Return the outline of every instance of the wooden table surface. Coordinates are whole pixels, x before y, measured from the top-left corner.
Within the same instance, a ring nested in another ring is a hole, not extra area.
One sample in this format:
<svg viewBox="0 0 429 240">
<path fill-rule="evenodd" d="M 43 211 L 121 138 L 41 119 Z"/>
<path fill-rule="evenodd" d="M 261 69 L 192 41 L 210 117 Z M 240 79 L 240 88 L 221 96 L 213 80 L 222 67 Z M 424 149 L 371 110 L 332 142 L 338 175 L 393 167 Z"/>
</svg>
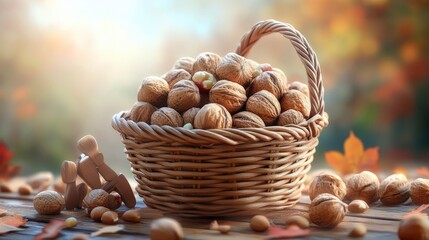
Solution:
<svg viewBox="0 0 429 240">
<path fill-rule="evenodd" d="M 418 207 L 409 201 L 401 206 L 389 207 L 384 206 L 379 202 L 371 205 L 371 208 L 366 212 L 362 214 L 356 214 L 348 213 L 342 223 L 333 229 L 324 229 L 311 225 L 311 235 L 304 239 L 346 239 L 349 231 L 353 223 L 363 223 L 368 227 L 368 232 L 364 239 L 398 239 L 396 232 L 399 222 L 404 214 Z M 0 239 L 31 239 L 52 219 L 65 219 L 68 217 L 73 216 L 77 218 L 80 223 L 75 227 L 62 230 L 59 239 L 70 239 L 75 233 L 84 233 L 88 235 L 106 225 L 92 221 L 86 214 L 84 210 L 76 211 L 68 211 L 64 210 L 61 215 L 53 216 L 45 216 L 37 214 L 33 207 L 31 197 L 23 197 L 13 193 L 0 193 L 0 209 L 6 209 L 10 212 L 17 212 L 29 220 L 26 226 L 22 231 L 0 235 Z M 231 232 L 226 235 L 221 234 L 217 231 L 209 230 L 209 223 L 215 219 L 195 218 L 180 218 L 174 217 L 184 226 L 185 238 L 194 240 L 205 239 L 264 239 L 266 233 L 256 233 L 249 229 L 248 225 L 249 217 L 239 217 L 220 219 L 216 219 L 220 224 L 228 224 L 232 226 Z M 120 220 L 119 224 L 123 225 L 125 228 L 118 233 L 104 235 L 97 237 L 91 237 L 91 239 L 148 239 L 149 226 L 151 221 L 162 216 L 161 212 L 146 207 L 139 196 L 137 207 L 142 209 L 142 219 L 140 223 L 127 223 Z M 300 202 L 292 208 L 286 210 L 268 214 L 267 215 L 273 224 L 283 226 L 285 219 L 289 216 L 298 214 L 306 216 L 310 201 L 307 195 L 301 197 Z M 120 213 L 128 209 L 124 206 L 117 210 Z"/>
</svg>

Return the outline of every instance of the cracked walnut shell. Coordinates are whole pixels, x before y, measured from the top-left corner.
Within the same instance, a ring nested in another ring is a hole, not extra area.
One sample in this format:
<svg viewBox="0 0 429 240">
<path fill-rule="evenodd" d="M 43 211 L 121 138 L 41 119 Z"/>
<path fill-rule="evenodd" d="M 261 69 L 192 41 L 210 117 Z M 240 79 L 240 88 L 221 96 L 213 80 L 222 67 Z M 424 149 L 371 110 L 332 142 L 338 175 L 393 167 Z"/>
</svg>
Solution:
<svg viewBox="0 0 429 240">
<path fill-rule="evenodd" d="M 280 101 L 281 107 L 282 112 L 291 109 L 293 109 L 302 113 L 305 118 L 308 118 L 310 113 L 311 107 L 309 99 L 306 95 L 301 92 L 297 90 L 287 90 L 283 95 Z"/>
<path fill-rule="evenodd" d="M 351 175 L 346 182 L 347 191 L 346 198 L 351 201 L 358 199 L 363 200 L 369 204 L 379 199 L 378 192 L 380 185 L 379 181 L 376 175 L 371 172 L 367 171 L 360 172 L 362 173 Z"/>
<path fill-rule="evenodd" d="M 246 110 L 256 114 L 263 120 L 266 125 L 272 125 L 277 119 L 280 114 L 280 104 L 276 97 L 271 93 L 265 90 L 263 90 L 256 93 L 249 97 L 246 106 Z"/>
<path fill-rule="evenodd" d="M 242 86 L 247 87 L 252 79 L 259 75 L 260 71 L 258 68 L 259 64 L 253 61 L 249 61 L 245 58 L 235 53 L 229 53 L 223 57 L 219 63 L 216 69 L 216 74 L 218 77 L 218 79 L 224 80 L 228 80 L 236 83 Z"/>
<path fill-rule="evenodd" d="M 267 71 L 263 72 L 258 76 L 252 80 L 250 85 L 249 88 L 250 95 L 254 95 L 253 94 L 262 90 L 266 90 L 270 92 L 278 99 L 280 99 L 287 90 L 287 79 L 284 73 L 279 69 L 274 69 L 271 71 Z"/>
<path fill-rule="evenodd" d="M 265 127 L 265 124 L 261 118 L 257 115 L 251 112 L 245 111 L 241 111 L 243 112 L 239 112 L 232 116 L 233 123 L 233 127 L 236 128 L 258 128 Z"/>
<path fill-rule="evenodd" d="M 193 74 L 200 71 L 205 71 L 210 73 L 214 75 L 216 74 L 216 69 L 218 64 L 221 60 L 220 56 L 214 53 L 209 52 L 205 52 L 200 54 L 196 57 L 194 64 L 193 62 L 192 72 Z"/>
<path fill-rule="evenodd" d="M 223 106 L 231 113 L 235 113 L 241 110 L 245 104 L 247 99 L 246 92 L 243 86 L 231 81 L 225 80 L 221 80 L 216 83 L 211 89 L 209 93 L 209 99 L 211 103 L 217 103 Z"/>
<path fill-rule="evenodd" d="M 183 120 L 181 115 L 175 110 L 171 108 L 167 107 L 162 107 L 153 113 L 151 117 L 151 124 L 161 126 L 165 125 L 175 127 L 182 127 L 183 125 Z"/>
<path fill-rule="evenodd" d="M 232 128 L 232 118 L 230 114 L 225 107 L 219 104 L 215 103 L 210 103 L 205 105 L 204 105 L 196 115 L 194 121 L 194 127 L 198 129 L 207 129 L 228 128 Z"/>
<path fill-rule="evenodd" d="M 403 203 L 408 200 L 410 193 L 410 186 L 406 177 L 402 174 L 392 174 L 383 180 L 380 185 L 379 191 L 380 201 L 385 205 L 394 205 Z"/>
<path fill-rule="evenodd" d="M 157 108 L 149 103 L 145 102 L 136 102 L 133 106 L 130 111 L 130 119 L 135 122 L 144 122 L 149 123 L 152 115 L 157 109 Z"/>
<path fill-rule="evenodd" d="M 154 76 L 150 76 L 143 79 L 143 80 L 138 91 L 138 101 L 143 102 L 147 102 L 157 107 L 162 107 L 166 105 L 168 95 L 170 88 L 167 82 L 163 79 L 159 77 Z"/>
<path fill-rule="evenodd" d="M 347 207 L 347 204 L 343 203 L 340 199 L 328 193 L 324 193 L 317 196 L 311 203 L 309 209 L 309 216 L 311 222 L 322 227 L 332 228 L 336 226 L 344 219 Z"/>
<path fill-rule="evenodd" d="M 190 108 L 198 106 L 200 102 L 200 96 L 199 89 L 193 81 L 189 80 L 181 80 L 176 83 L 170 91 L 168 95 L 167 103 L 168 107 L 172 108 L 179 112 L 184 112 Z"/>
<path fill-rule="evenodd" d="M 335 174 L 322 172 L 314 178 L 309 188 L 309 196 L 311 200 L 312 200 L 322 193 L 327 193 L 331 194 L 335 196 L 341 200 L 345 197 L 346 193 L 346 186 L 342 179 L 338 176 Z"/>
<path fill-rule="evenodd" d="M 192 76 L 190 73 L 183 69 L 172 69 L 160 77 L 162 78 L 167 82 L 170 88 L 172 88 L 175 84 L 181 80 L 189 80 L 193 77 Z"/>
<path fill-rule="evenodd" d="M 424 204 L 428 204 L 429 202 L 429 179 L 420 178 L 416 178 L 410 185 L 410 196 L 413 203 L 419 205 Z"/>
</svg>

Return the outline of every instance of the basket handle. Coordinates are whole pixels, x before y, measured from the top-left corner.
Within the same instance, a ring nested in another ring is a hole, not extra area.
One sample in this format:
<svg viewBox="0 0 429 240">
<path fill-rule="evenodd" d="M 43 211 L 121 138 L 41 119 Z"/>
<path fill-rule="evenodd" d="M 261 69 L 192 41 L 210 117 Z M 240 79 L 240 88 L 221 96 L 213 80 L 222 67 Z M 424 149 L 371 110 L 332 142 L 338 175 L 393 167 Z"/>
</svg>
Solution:
<svg viewBox="0 0 429 240">
<path fill-rule="evenodd" d="M 322 77 L 319 63 L 316 55 L 303 35 L 291 25 L 273 20 L 266 20 L 259 22 L 248 32 L 243 36 L 236 50 L 236 53 L 244 57 L 246 57 L 253 46 L 261 37 L 273 33 L 280 33 L 291 42 L 305 67 L 308 79 L 311 107 L 310 118 L 311 118 L 318 114 L 323 117 L 324 107 L 324 91 Z"/>
</svg>

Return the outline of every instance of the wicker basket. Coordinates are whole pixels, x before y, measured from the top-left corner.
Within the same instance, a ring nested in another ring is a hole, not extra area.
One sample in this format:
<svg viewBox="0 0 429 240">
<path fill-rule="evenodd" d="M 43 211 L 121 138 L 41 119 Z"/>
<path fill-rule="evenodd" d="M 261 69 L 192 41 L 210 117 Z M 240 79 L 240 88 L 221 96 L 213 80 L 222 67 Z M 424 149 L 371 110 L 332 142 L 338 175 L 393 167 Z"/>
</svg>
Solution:
<svg viewBox="0 0 429 240">
<path fill-rule="evenodd" d="M 131 165 L 134 176 L 138 183 L 137 192 L 148 206 L 169 213 L 185 216 L 217 216 L 246 215 L 282 209 L 292 206 L 299 200 L 305 177 L 310 168 L 320 132 L 328 123 L 324 110 L 322 78 L 318 61 L 316 55 L 303 36 L 290 25 L 271 20 L 258 22 L 244 37 L 235 52 L 245 57 L 254 45 L 262 36 L 273 33 L 279 33 L 291 41 L 306 69 L 310 91 L 311 109 L 310 119 L 298 125 L 274 126 L 261 128 L 223 129 L 202 130 L 198 129 L 190 130 L 165 126 L 149 125 L 143 122 L 137 123 L 124 118 L 124 112 L 114 115 L 112 121 L 113 128 L 121 134 L 127 157 Z"/>
</svg>

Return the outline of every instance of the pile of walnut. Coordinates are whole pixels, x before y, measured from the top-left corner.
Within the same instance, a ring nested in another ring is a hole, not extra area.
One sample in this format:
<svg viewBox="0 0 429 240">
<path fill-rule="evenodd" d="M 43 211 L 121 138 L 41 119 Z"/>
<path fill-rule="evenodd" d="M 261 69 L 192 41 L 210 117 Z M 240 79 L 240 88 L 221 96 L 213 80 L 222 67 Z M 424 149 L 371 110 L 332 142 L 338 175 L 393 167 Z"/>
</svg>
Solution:
<svg viewBox="0 0 429 240">
<path fill-rule="evenodd" d="M 279 125 L 298 124 L 305 121 L 309 117 L 310 111 L 309 90 L 306 84 L 295 82 L 288 85 L 286 75 L 279 69 L 273 68 L 268 64 L 259 64 L 234 53 L 229 53 L 222 58 L 218 54 L 206 52 L 199 55 L 194 59 L 189 57 L 180 58 L 174 65 L 172 69 L 160 77 L 152 76 L 144 78 L 138 92 L 137 101 L 125 117 L 137 122 L 143 122 L 153 125 L 204 129 L 229 128 L 246 128 L 263 127 L 273 125 Z"/>
<path fill-rule="evenodd" d="M 383 205 L 390 206 L 402 204 L 411 198 L 412 203 L 420 205 L 429 203 L 429 179 L 418 178 L 410 182 L 403 174 L 394 174 L 387 177 L 380 183 L 378 177 L 374 174 L 368 171 L 363 172 L 349 176 L 345 183 L 340 177 L 333 173 L 327 172 L 322 172 L 313 179 L 309 187 L 309 196 L 311 200 L 309 211 L 309 218 L 311 222 L 321 227 L 333 228 L 339 224 L 344 219 L 346 211 L 354 213 L 362 213 L 369 209 L 369 205 L 379 200 Z M 402 220 L 398 230 L 398 235 L 400 239 L 423 239 L 422 236 L 429 236 L 429 222 L 427 218 L 419 216 Z M 350 231 L 350 236 L 355 237 L 366 235 L 366 228 L 363 224 Z M 407 238 L 407 234 L 413 234 L 413 238 Z M 420 233 L 423 234 L 419 238 L 415 235 Z"/>
</svg>

